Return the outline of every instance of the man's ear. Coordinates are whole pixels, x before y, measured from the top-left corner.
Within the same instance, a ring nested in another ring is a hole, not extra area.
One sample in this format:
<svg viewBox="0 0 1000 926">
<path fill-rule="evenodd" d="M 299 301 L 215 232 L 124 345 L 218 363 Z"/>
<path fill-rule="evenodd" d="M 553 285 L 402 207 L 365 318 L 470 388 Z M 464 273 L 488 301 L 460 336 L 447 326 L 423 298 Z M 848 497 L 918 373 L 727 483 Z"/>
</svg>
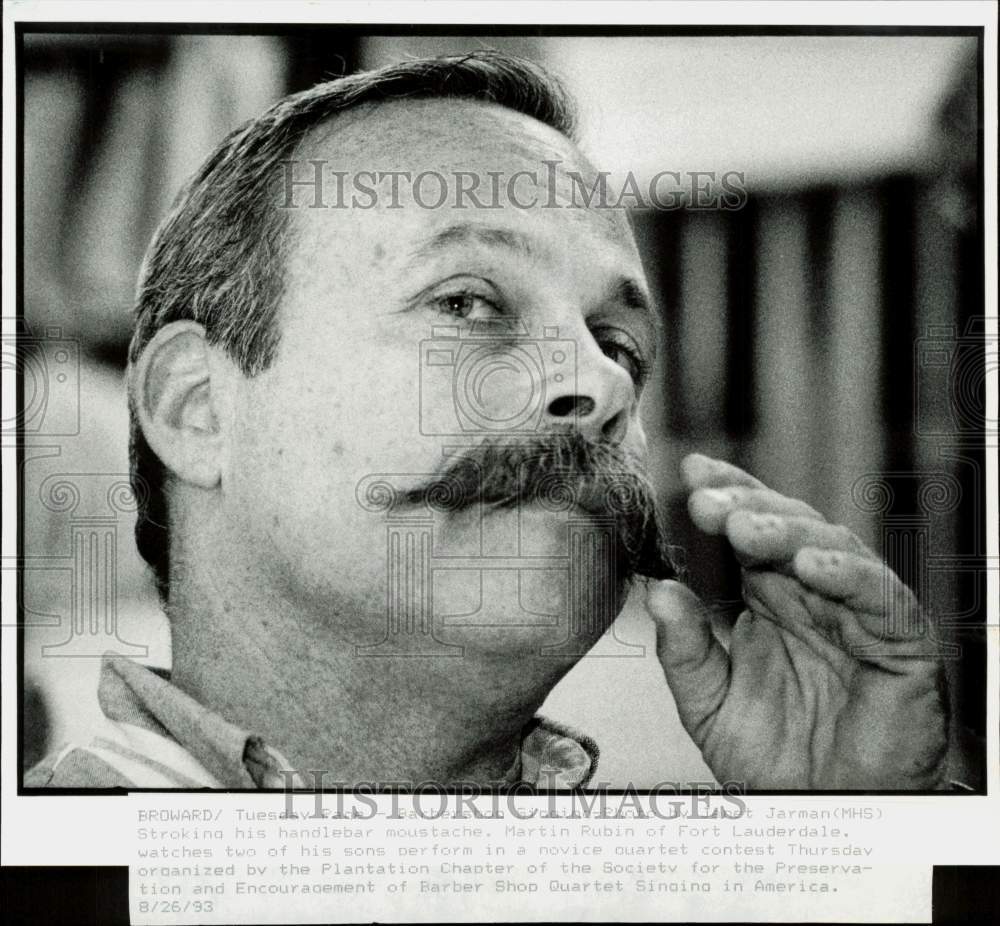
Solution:
<svg viewBox="0 0 1000 926">
<path fill-rule="evenodd" d="M 204 488 L 213 488 L 219 484 L 222 470 L 223 438 L 212 389 L 212 374 L 205 330 L 199 323 L 185 320 L 171 323 L 161 328 L 145 347 L 130 373 L 129 388 L 131 401 L 147 443 L 168 469 L 180 480 Z"/>
</svg>

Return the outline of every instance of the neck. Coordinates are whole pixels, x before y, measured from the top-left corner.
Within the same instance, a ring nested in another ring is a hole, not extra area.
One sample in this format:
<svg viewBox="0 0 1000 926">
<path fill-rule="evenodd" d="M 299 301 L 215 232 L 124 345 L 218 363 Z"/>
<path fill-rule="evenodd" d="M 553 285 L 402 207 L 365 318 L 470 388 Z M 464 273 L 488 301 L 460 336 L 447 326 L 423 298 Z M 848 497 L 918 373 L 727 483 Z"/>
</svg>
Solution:
<svg viewBox="0 0 1000 926">
<path fill-rule="evenodd" d="M 409 656 L 369 656 L 357 654 L 357 627 L 385 628 L 385 615 L 352 600 L 332 602 L 321 613 L 273 594 L 247 594 L 245 583 L 220 581 L 217 570 L 209 583 L 191 574 L 171 595 L 169 611 L 173 637 L 173 682 L 184 691 L 231 722 L 261 736 L 299 771 L 326 770 L 325 785 L 343 782 L 347 788 L 364 781 L 418 783 L 423 781 L 492 783 L 503 779 L 517 757 L 522 729 L 572 662 L 521 654 L 473 653 L 468 646 L 461 655 Z"/>
</svg>

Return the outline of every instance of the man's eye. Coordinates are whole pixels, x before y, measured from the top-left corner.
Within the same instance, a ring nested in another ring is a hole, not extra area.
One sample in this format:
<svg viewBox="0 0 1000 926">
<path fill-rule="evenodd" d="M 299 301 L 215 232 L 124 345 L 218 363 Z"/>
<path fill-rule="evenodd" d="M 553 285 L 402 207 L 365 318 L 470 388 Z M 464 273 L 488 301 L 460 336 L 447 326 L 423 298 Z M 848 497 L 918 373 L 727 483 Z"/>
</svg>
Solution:
<svg viewBox="0 0 1000 926">
<path fill-rule="evenodd" d="M 637 387 L 642 387 L 648 374 L 648 365 L 642 355 L 636 347 L 618 340 L 606 338 L 599 338 L 599 343 L 603 353 L 620 366 L 628 373 Z"/>
<path fill-rule="evenodd" d="M 431 304 L 441 313 L 458 318 L 485 318 L 492 317 L 498 314 L 498 310 L 494 303 L 488 299 L 477 294 L 469 292 L 460 292 L 442 295 L 434 298 Z"/>
</svg>

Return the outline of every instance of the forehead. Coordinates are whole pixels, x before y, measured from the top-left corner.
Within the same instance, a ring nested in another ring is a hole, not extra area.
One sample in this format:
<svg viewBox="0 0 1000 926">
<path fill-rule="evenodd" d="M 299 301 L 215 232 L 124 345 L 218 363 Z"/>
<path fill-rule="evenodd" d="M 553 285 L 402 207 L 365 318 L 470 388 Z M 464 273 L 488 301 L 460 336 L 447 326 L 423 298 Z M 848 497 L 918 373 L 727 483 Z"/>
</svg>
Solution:
<svg viewBox="0 0 1000 926">
<path fill-rule="evenodd" d="M 323 183 L 323 208 L 292 209 L 302 245 L 320 245 L 332 235 L 360 240 L 374 234 L 384 240 L 379 250 L 407 245 L 456 224 L 516 229 L 520 236 L 562 241 L 564 245 L 638 263 L 638 256 L 624 209 L 586 206 L 587 194 L 598 180 L 600 174 L 571 141 L 553 128 L 520 113 L 495 104 L 462 99 L 396 101 L 359 107 L 318 128 L 298 147 L 292 167 L 301 192 L 304 180 L 315 180 L 318 163 Z M 304 198 L 315 195 L 311 187 Z"/>
</svg>

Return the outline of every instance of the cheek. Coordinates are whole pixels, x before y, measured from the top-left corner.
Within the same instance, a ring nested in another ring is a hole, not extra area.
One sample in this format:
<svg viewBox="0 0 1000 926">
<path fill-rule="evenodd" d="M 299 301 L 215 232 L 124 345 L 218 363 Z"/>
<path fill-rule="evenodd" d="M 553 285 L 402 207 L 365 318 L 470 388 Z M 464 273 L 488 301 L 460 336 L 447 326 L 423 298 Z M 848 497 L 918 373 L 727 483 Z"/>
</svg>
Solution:
<svg viewBox="0 0 1000 926">
<path fill-rule="evenodd" d="M 344 432 L 342 409 L 338 400 L 329 398 L 330 393 L 311 387 L 274 380 L 254 388 L 246 398 L 233 430 L 231 460 L 232 480 L 244 502 L 260 510 L 291 513 L 308 505 L 308 495 L 317 492 L 328 493 L 330 479 L 343 468 L 342 463 L 348 447 Z"/>
<path fill-rule="evenodd" d="M 370 532 L 371 513 L 363 510 L 357 499 L 358 486 L 372 474 L 394 474 L 403 488 L 413 483 L 417 474 L 433 473 L 441 457 L 441 442 L 419 436 L 419 422 L 411 412 L 417 390 L 407 377 L 387 377 L 375 389 L 364 374 L 347 379 L 339 370 L 322 379 L 313 378 L 308 385 L 268 373 L 249 386 L 233 426 L 228 471 L 223 481 L 232 520 L 256 536 L 266 535 L 275 547 L 329 549 L 331 542 L 341 549 Z"/>
<path fill-rule="evenodd" d="M 272 398 L 249 407 L 234 431 L 229 485 L 224 484 L 226 515 L 231 534 L 265 582 L 299 590 L 323 590 L 345 567 L 356 573 L 358 562 L 345 563 L 345 553 L 356 551 L 358 557 L 374 557 L 378 552 L 375 538 L 369 543 L 361 534 L 364 525 L 358 523 L 360 509 L 355 500 L 352 472 L 360 467 L 353 459 L 335 407 L 316 405 L 306 393 L 297 402 L 279 401 L 277 391 Z"/>
</svg>

